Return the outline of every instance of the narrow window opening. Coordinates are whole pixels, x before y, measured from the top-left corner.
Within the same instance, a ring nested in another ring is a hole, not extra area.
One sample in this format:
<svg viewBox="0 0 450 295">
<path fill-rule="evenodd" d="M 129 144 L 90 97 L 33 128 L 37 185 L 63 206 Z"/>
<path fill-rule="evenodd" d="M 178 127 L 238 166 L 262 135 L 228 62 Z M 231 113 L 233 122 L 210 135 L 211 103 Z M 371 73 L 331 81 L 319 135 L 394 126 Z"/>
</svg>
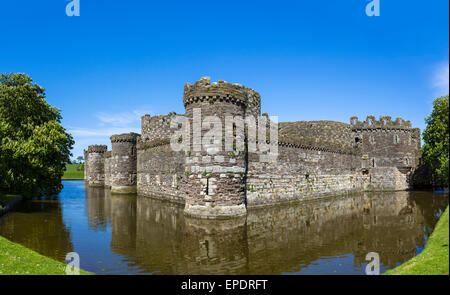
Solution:
<svg viewBox="0 0 450 295">
<path fill-rule="evenodd" d="M 394 144 L 398 144 L 399 142 L 399 137 L 396 133 L 396 135 L 394 135 Z"/>
</svg>

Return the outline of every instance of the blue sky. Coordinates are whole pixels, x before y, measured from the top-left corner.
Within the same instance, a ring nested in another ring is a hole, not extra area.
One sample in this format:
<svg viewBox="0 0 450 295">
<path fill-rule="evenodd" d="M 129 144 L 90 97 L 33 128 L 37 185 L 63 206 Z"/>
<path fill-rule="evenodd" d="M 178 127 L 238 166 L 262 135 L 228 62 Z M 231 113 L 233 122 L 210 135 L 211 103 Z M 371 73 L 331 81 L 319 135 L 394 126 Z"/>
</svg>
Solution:
<svg viewBox="0 0 450 295">
<path fill-rule="evenodd" d="M 184 82 L 193 83 L 203 76 L 210 76 L 213 81 L 224 80 L 253 88 L 262 94 L 262 111 L 279 116 L 279 121 L 316 120 L 333 120 L 347 122 L 354 115 L 364 119 L 367 115 L 401 117 L 411 121 L 414 127 L 424 128 L 424 118 L 431 112 L 433 98 L 448 93 L 449 35 L 449 1 L 380 0 L 380 17 L 369 17 L 364 13 L 368 0 L 318 1 L 309 0 L 247 1 L 148 1 L 129 0 L 125 1 L 80 0 L 80 16 L 69 17 L 65 15 L 66 0 L 15 1 L 0 0 L 0 24 L 3 30 L 0 46 L 0 72 L 21 72 L 29 74 L 38 84 L 46 88 L 48 102 L 62 110 L 63 124 L 74 136 L 76 143 L 73 153 L 77 157 L 87 145 L 97 143 L 108 144 L 110 134 L 140 130 L 140 116 L 146 113 L 153 115 L 175 112 L 183 113 L 182 97 Z"/>
</svg>

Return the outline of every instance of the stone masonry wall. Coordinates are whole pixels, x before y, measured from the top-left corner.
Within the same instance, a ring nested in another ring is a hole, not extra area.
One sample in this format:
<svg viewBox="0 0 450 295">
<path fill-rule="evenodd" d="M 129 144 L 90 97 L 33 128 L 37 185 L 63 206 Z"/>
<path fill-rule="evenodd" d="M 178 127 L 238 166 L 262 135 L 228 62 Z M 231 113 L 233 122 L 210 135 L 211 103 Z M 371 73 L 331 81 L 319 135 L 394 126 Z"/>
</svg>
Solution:
<svg viewBox="0 0 450 295">
<path fill-rule="evenodd" d="M 351 118 L 355 142 L 362 147 L 363 155 L 367 155 L 368 167 L 397 167 L 403 170 L 408 170 L 418 166 L 418 151 L 420 151 L 420 136 L 417 137 L 416 131 L 412 129 L 409 121 L 405 121 L 399 117 L 395 121 L 391 121 L 391 117 L 387 116 L 381 116 L 378 122 L 374 116 L 368 116 L 365 122 L 359 122 L 356 116 Z"/>
<path fill-rule="evenodd" d="M 88 156 L 89 154 L 87 150 L 83 150 L 84 158 L 84 180 L 87 181 L 88 181 Z"/>
<path fill-rule="evenodd" d="M 105 163 L 104 167 L 105 175 L 105 188 L 110 188 L 111 186 L 111 151 L 107 151 L 104 155 L 104 159 Z"/>
<path fill-rule="evenodd" d="M 201 143 L 192 143 L 190 151 L 186 158 L 186 172 L 187 178 L 184 184 L 186 201 L 185 212 L 190 215 L 203 218 L 229 216 L 238 216 L 246 214 L 245 197 L 245 182 L 246 162 L 244 150 L 240 151 L 226 151 L 224 142 L 227 131 L 232 138 L 234 133 L 233 129 L 226 130 L 225 118 L 229 116 L 233 117 L 238 116 L 243 119 L 248 115 L 259 115 L 260 109 L 260 97 L 255 91 L 237 84 L 232 84 L 222 81 L 211 84 L 210 79 L 206 77 L 201 79 L 193 85 L 186 84 L 184 92 L 184 104 L 186 108 L 186 116 L 191 122 L 192 130 L 201 130 L 201 136 L 205 135 L 215 123 L 214 118 L 220 118 L 222 141 L 218 150 L 212 148 L 205 150 Z M 202 120 L 201 126 L 194 126 L 193 118 L 200 112 Z M 191 138 L 195 139 L 195 134 L 191 132 Z"/>
<path fill-rule="evenodd" d="M 149 196 L 166 199 L 177 202 L 184 202 L 184 195 L 180 189 L 182 179 L 185 175 L 184 152 L 173 152 L 170 146 L 167 142 L 151 147 L 146 147 L 144 143 L 139 143 L 137 151 L 137 191 L 139 195 Z"/>
<path fill-rule="evenodd" d="M 104 166 L 105 162 L 104 161 L 104 155 L 107 150 L 107 145 L 92 145 L 88 147 L 88 182 L 90 186 L 104 186 L 105 182 L 104 181 L 105 177 Z"/>
<path fill-rule="evenodd" d="M 258 162 L 256 158 L 249 157 L 248 171 L 246 189 L 248 206 L 255 206 L 279 203 L 316 198 L 325 196 L 342 194 L 361 190 L 367 177 L 361 173 L 359 168 L 360 156 L 353 154 L 347 154 L 336 152 L 331 152 L 301 148 L 280 146 L 277 161 L 270 163 L 264 163 Z"/>
<path fill-rule="evenodd" d="M 116 135 L 111 136 L 111 141 L 112 147 L 110 163 L 111 167 L 110 169 L 111 173 L 111 193 L 136 193 L 137 189 L 136 187 L 137 183 L 137 153 L 136 146 L 137 140 L 140 135 L 135 133 L 128 133 L 124 134 Z"/>
<path fill-rule="evenodd" d="M 181 179 L 185 177 L 184 158 L 183 152 L 174 152 L 170 146 L 170 139 L 175 131 L 170 128 L 171 120 L 177 115 L 173 112 L 169 114 L 151 117 L 148 115 L 142 116 L 142 126 L 141 137 L 138 141 L 137 146 L 137 191 L 139 195 L 150 196 L 157 198 L 170 200 L 176 202 L 180 202 L 184 203 L 184 195 L 181 191 Z"/>
<path fill-rule="evenodd" d="M 399 171 L 397 167 L 378 167 L 376 168 L 370 168 L 368 173 L 369 178 L 368 182 L 365 184 L 364 189 L 366 191 L 392 191 L 407 190 L 412 188 L 412 184 L 410 180 L 411 172 L 406 173 Z"/>
<path fill-rule="evenodd" d="M 353 151 L 353 146 L 352 141 L 353 139 L 351 126 L 345 123 L 332 121 L 299 121 L 295 122 L 279 122 L 279 141 L 287 143 L 296 143 L 313 147 L 320 147 L 337 150 L 348 151 Z"/>
<path fill-rule="evenodd" d="M 166 115 L 161 115 L 152 117 L 149 115 L 144 115 L 141 119 L 141 135 L 142 141 L 150 141 L 163 138 L 170 138 L 173 133 L 170 127 L 170 123 L 173 117 L 177 114 L 173 112 Z"/>
</svg>

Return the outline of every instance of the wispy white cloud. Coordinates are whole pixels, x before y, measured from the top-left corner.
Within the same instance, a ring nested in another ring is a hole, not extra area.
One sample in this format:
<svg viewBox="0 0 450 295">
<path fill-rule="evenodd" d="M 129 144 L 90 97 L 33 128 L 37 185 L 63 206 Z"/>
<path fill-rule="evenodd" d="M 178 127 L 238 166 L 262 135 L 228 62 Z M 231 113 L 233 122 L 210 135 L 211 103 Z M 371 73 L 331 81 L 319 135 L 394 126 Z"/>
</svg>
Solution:
<svg viewBox="0 0 450 295">
<path fill-rule="evenodd" d="M 435 92 L 435 96 L 440 96 L 445 95 L 449 93 L 449 62 L 448 60 L 446 61 L 441 63 L 436 66 L 434 72 L 432 83 L 432 86 Z"/>
<path fill-rule="evenodd" d="M 144 112 L 139 110 L 135 110 L 131 112 L 113 113 L 106 113 L 102 112 L 97 114 L 96 116 L 97 118 L 103 125 L 106 124 L 114 126 L 119 126 L 128 125 L 137 122 L 139 122 L 141 117 L 146 113 Z"/>
<path fill-rule="evenodd" d="M 116 128 L 69 128 L 69 132 L 74 136 L 81 137 L 89 137 L 110 136 L 116 134 L 134 132 L 140 133 L 140 128 L 136 127 L 124 127 L 122 128 L 118 127 Z"/>
<path fill-rule="evenodd" d="M 73 126 L 68 128 L 68 132 L 73 135 L 75 142 L 72 152 L 75 159 L 78 155 L 83 155 L 83 149 L 87 149 L 88 146 L 94 144 L 106 144 L 110 150 L 110 136 L 114 134 L 128 133 L 131 132 L 140 133 L 140 129 L 141 116 L 147 113 L 139 110 L 134 110 L 129 112 L 109 113 L 104 112 L 96 114 L 92 121 L 91 127 L 81 127 Z"/>
</svg>

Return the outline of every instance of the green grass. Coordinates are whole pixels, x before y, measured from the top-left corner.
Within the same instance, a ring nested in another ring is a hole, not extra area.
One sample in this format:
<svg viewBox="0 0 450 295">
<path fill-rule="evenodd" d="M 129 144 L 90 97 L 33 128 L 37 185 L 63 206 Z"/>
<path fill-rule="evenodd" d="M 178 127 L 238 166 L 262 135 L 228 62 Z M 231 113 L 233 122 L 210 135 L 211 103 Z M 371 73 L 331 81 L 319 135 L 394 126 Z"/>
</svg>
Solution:
<svg viewBox="0 0 450 295">
<path fill-rule="evenodd" d="M 84 169 L 83 169 L 79 171 L 77 170 L 78 164 L 67 164 L 66 166 L 66 170 L 62 178 L 64 180 L 85 179 L 84 178 Z"/>
<path fill-rule="evenodd" d="M 66 264 L 41 255 L 27 248 L 12 242 L 0 236 L 0 275 L 65 275 Z M 80 274 L 85 275 L 94 274 L 80 269 Z"/>
<path fill-rule="evenodd" d="M 422 253 L 396 268 L 385 273 L 388 275 L 449 275 L 449 207 L 448 207 L 441 217 L 428 241 L 424 250 Z"/>
</svg>

